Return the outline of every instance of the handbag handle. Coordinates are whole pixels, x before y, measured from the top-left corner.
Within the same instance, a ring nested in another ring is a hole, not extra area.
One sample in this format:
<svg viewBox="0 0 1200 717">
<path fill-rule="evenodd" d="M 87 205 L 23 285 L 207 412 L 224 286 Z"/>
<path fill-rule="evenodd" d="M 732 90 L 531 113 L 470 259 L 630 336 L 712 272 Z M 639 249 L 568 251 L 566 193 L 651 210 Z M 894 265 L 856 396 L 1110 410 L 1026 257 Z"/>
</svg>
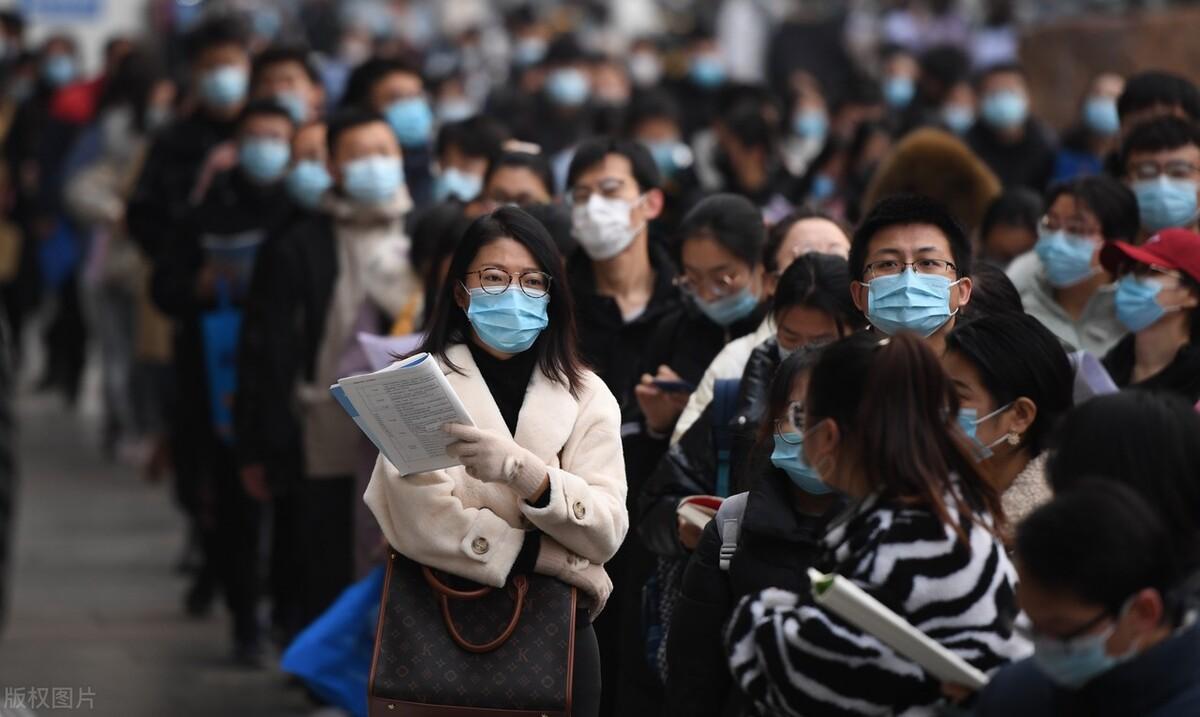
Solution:
<svg viewBox="0 0 1200 717">
<path fill-rule="evenodd" d="M 489 642 L 481 644 L 471 643 L 462 637 L 455 625 L 450 612 L 450 598 L 472 600 L 482 598 L 494 589 L 487 586 L 471 591 L 462 591 L 454 590 L 437 579 L 427 566 L 421 566 L 426 580 L 434 590 L 439 600 L 444 621 L 451 638 L 463 650 L 477 654 L 492 652 L 502 646 L 514 633 L 519 622 L 528 588 L 528 581 L 526 575 L 519 575 L 514 577 L 511 585 L 514 589 L 514 610 L 510 622 L 498 637 Z"/>
</svg>

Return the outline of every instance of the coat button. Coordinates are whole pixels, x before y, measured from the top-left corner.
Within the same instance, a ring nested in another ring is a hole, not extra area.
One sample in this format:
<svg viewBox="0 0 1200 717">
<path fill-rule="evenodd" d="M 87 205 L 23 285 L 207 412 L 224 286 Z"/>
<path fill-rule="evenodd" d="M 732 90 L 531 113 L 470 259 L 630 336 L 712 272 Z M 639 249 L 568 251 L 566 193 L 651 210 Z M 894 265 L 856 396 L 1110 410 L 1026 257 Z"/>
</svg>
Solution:
<svg viewBox="0 0 1200 717">
<path fill-rule="evenodd" d="M 586 508 L 581 501 L 576 501 L 573 505 L 573 511 L 575 518 L 581 520 L 585 517 L 586 513 Z"/>
<path fill-rule="evenodd" d="M 472 541 L 472 549 L 475 554 L 480 555 L 486 554 L 490 547 L 486 538 L 478 537 Z"/>
</svg>

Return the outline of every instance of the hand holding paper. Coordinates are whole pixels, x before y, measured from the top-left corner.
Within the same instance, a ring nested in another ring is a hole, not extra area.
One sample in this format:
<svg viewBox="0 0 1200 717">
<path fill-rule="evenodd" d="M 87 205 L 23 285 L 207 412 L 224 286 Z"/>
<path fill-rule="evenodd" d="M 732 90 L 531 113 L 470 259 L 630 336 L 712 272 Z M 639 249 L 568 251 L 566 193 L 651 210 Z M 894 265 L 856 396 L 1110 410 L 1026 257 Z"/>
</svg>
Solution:
<svg viewBox="0 0 1200 717">
<path fill-rule="evenodd" d="M 485 482 L 499 482 L 511 485 L 523 498 L 530 498 L 540 493 L 547 476 L 546 464 L 506 435 L 457 423 L 448 423 L 442 429 L 456 441 L 447 446 L 447 453 L 461 462 L 470 476 Z"/>
</svg>

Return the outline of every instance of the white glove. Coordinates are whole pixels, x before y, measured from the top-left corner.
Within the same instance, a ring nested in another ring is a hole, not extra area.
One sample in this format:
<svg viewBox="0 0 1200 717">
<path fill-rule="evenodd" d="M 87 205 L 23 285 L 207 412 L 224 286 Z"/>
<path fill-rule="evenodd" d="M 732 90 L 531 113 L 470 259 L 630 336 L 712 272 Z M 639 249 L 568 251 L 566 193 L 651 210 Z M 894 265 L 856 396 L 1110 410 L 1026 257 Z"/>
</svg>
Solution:
<svg viewBox="0 0 1200 717">
<path fill-rule="evenodd" d="M 523 498 L 530 499 L 539 492 L 548 477 L 547 465 L 535 455 L 505 435 L 463 424 L 449 423 L 442 428 L 456 440 L 447 446 L 447 453 L 457 460 L 461 461 L 469 475 L 483 482 L 500 482 L 508 485 Z"/>
<path fill-rule="evenodd" d="M 587 600 L 590 621 L 594 621 L 603 610 L 612 591 L 612 582 L 603 566 L 591 563 L 586 559 L 572 553 L 548 536 L 542 534 L 538 557 L 534 569 L 535 573 L 554 577 L 580 590 Z"/>
</svg>

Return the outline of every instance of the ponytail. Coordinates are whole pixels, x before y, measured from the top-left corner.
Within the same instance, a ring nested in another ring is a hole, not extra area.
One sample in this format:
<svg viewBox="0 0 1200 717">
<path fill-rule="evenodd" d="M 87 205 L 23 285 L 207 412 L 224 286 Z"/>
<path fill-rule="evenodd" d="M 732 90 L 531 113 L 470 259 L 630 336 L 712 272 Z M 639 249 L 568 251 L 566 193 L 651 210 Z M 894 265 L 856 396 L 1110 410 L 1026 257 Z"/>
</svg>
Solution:
<svg viewBox="0 0 1200 717">
<path fill-rule="evenodd" d="M 907 332 L 886 338 L 861 333 L 826 347 L 809 381 L 807 425 L 811 426 L 824 419 L 834 419 L 844 439 L 841 451 L 871 492 L 878 492 L 884 498 L 928 507 L 964 541 L 968 538 L 963 522 L 984 511 L 993 515 L 998 533 L 1004 518 L 997 490 L 981 471 L 971 446 L 957 424 L 958 397 L 934 353 L 920 338 Z M 952 508 L 962 519 L 954 519 Z"/>
</svg>

